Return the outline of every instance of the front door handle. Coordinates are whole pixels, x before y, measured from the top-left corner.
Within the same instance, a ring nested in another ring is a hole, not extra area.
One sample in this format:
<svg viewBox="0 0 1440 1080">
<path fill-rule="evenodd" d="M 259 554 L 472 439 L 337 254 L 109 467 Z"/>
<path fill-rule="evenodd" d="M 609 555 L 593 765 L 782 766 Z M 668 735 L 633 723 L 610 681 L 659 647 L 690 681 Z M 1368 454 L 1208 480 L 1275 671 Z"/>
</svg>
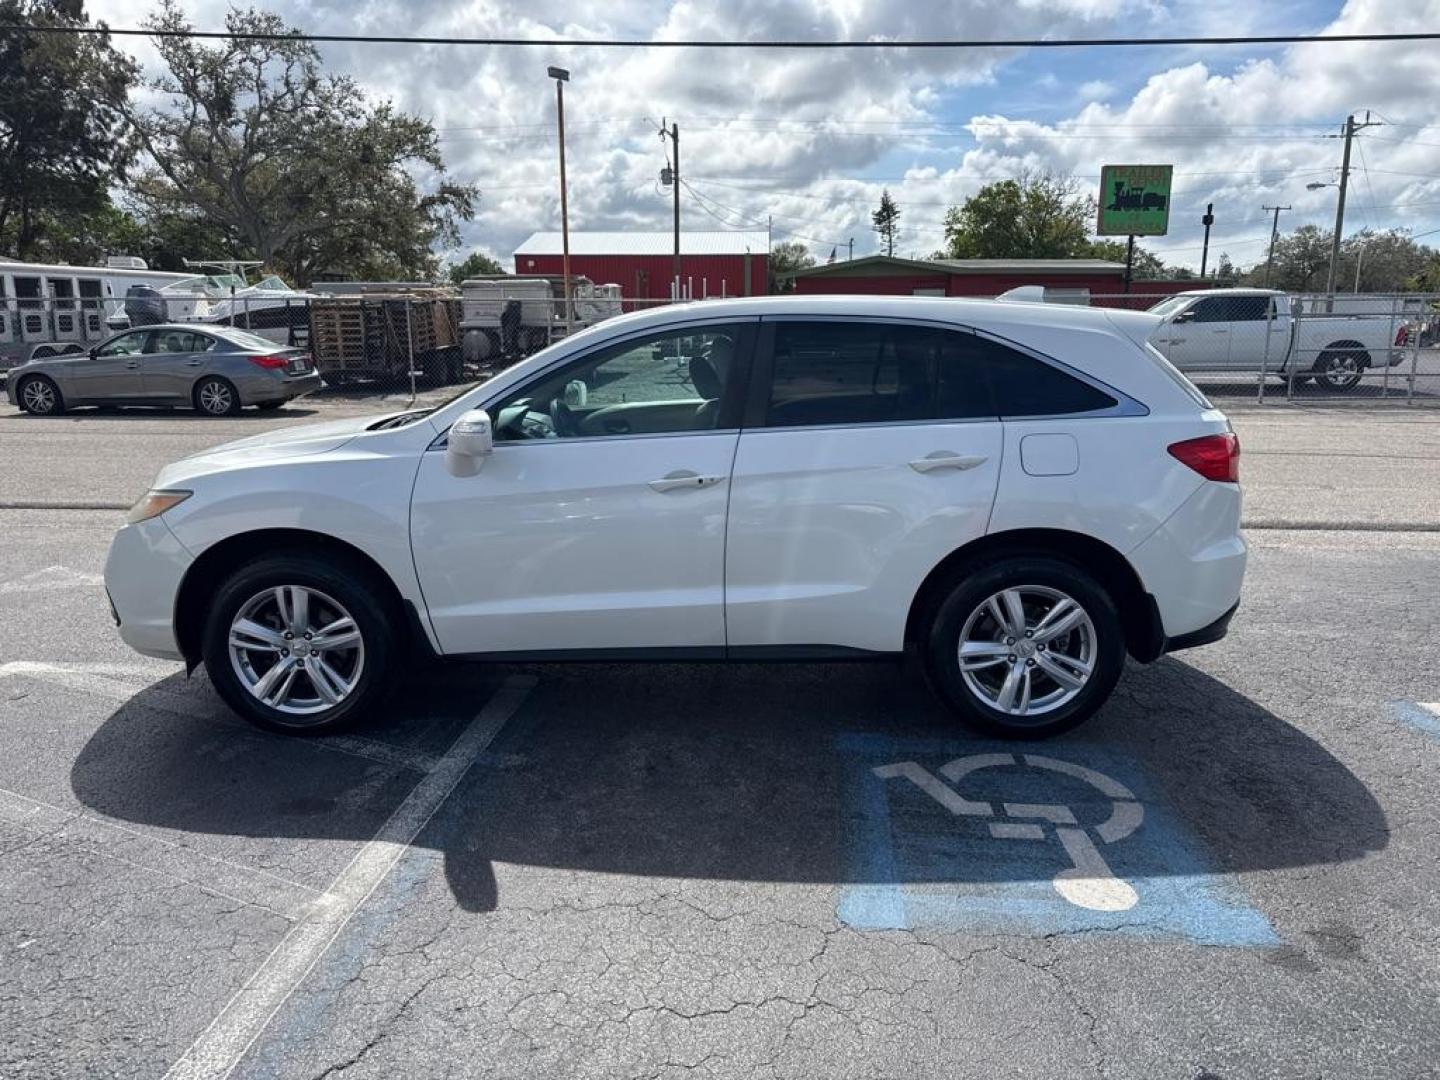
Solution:
<svg viewBox="0 0 1440 1080">
<path fill-rule="evenodd" d="M 989 459 L 984 455 L 962 455 L 947 451 L 936 451 L 923 458 L 909 461 L 910 467 L 921 474 L 941 469 L 969 470 L 982 464 Z"/>
<path fill-rule="evenodd" d="M 139 362 L 132 361 L 126 363 L 125 368 L 132 370 L 138 369 L 140 366 Z"/>
<path fill-rule="evenodd" d="M 698 489 L 718 484 L 724 480 L 725 476 L 709 475 L 701 475 L 689 470 L 675 470 L 663 477 L 649 482 L 649 487 L 658 492 L 667 492 L 679 489 Z"/>
<path fill-rule="evenodd" d="M 188 366 L 200 366 L 204 362 L 199 359 L 195 359 L 187 362 Z"/>
</svg>

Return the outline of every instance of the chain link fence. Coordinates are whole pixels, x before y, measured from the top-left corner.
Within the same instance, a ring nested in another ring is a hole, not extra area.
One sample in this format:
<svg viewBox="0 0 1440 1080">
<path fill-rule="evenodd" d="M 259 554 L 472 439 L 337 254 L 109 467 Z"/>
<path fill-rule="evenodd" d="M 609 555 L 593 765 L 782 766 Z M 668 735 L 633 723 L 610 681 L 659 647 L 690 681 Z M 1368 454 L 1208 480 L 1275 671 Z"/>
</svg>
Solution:
<svg viewBox="0 0 1440 1080">
<path fill-rule="evenodd" d="M 219 297 L 133 286 L 124 297 L 105 296 L 99 283 L 49 281 L 48 296 L 0 296 L 0 375 L 35 356 L 90 353 L 119 332 L 144 333 L 167 324 L 241 333 L 264 339 L 278 354 L 309 355 L 331 395 L 406 395 L 477 382 L 570 334 L 619 314 L 673 302 L 622 296 L 619 287 L 577 279 L 568 313 L 559 277 L 500 276 L 466 281 L 458 287 L 406 282 L 336 283 L 311 294 L 282 290 Z M 1213 397 L 1296 402 L 1360 400 L 1440 405 L 1440 294 L 1285 295 L 1242 290 L 1154 296 L 1081 292 L 1047 292 L 1048 302 L 1150 311 L 1162 319 L 1151 339 L 1153 346 Z M 205 344 L 206 336 L 151 334 L 137 345 L 141 355 Z"/>
</svg>

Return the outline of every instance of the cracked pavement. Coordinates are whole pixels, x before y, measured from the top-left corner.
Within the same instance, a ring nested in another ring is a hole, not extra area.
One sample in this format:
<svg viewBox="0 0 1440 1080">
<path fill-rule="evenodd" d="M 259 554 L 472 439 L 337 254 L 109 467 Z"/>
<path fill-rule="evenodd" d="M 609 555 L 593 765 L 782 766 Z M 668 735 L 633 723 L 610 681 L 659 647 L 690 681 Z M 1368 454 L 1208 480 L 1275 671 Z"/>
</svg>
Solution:
<svg viewBox="0 0 1440 1080">
<path fill-rule="evenodd" d="M 1060 740 L 1010 749 L 1082 763 L 1138 784 L 1146 823 L 1104 851 L 1118 873 L 1135 873 L 1139 905 L 1088 923 L 1067 921 L 1050 879 L 1065 863 L 1055 841 L 1007 848 L 899 781 L 868 788 L 871 762 L 914 758 L 935 774 L 946 759 L 997 749 L 954 728 L 910 673 L 886 665 L 448 667 L 415 673 L 390 717 L 347 740 L 283 740 L 233 721 L 203 679 L 133 656 L 115 639 L 96 580 L 118 514 L 92 511 L 0 511 L 7 550 L 0 583 L 0 1077 L 162 1076 L 300 924 L 511 673 L 538 682 L 384 877 L 228 1067 L 234 1077 L 1079 1077 L 1385 1077 L 1438 1075 L 1434 1004 L 1440 988 L 1439 738 L 1405 722 L 1391 703 L 1440 701 L 1433 657 L 1440 628 L 1440 534 L 1256 530 L 1244 602 L 1226 641 L 1127 671 L 1115 698 L 1092 724 Z M 1381 426 L 1397 473 L 1436 430 L 1399 417 Z M 846 899 L 877 889 L 907 915 L 886 929 L 854 918 Z M 1259 437 L 1320 448 L 1328 417 L 1287 418 Z M 1401 481 L 1363 498 L 1400 521 L 1429 504 L 1403 505 Z M 966 789 L 973 798 L 1009 799 L 1013 776 L 1001 770 Z M 1265 944 L 1229 944 L 1221 914 L 1240 911 Z M 1079 786 L 1060 784 L 1051 800 L 1072 803 L 1082 826 L 1096 819 Z M 875 836 L 900 879 L 875 880 Z M 1343 461 L 1326 473 L 1325 488 L 1345 488 Z M 1245 466 L 1264 490 L 1265 454 Z M 84 457 L 51 465 L 63 482 Z"/>
</svg>

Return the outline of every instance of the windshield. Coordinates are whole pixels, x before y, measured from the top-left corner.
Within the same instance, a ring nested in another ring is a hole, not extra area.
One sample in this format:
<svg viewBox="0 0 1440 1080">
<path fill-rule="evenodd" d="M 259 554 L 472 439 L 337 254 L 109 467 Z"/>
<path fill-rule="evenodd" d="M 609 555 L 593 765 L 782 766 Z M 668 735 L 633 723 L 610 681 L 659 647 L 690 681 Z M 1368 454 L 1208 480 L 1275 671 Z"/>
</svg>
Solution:
<svg viewBox="0 0 1440 1080">
<path fill-rule="evenodd" d="M 1167 316 L 1175 313 L 1191 301 L 1192 297 L 1181 295 L 1169 297 L 1152 306 L 1147 309 L 1150 313 L 1161 316 Z"/>
</svg>

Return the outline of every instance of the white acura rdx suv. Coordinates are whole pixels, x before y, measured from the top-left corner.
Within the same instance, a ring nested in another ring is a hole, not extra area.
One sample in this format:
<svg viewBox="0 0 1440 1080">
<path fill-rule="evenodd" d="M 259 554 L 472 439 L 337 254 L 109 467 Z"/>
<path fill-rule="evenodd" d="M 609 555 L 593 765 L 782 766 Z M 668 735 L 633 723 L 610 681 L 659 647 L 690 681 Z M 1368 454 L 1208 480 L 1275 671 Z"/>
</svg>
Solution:
<svg viewBox="0 0 1440 1080">
<path fill-rule="evenodd" d="M 330 732 L 374 711 L 416 655 L 478 659 L 824 660 L 917 656 L 936 692 L 962 721 L 993 735 L 1041 736 L 1071 728 L 1096 711 L 1115 687 L 1127 652 L 1139 661 L 1221 638 L 1237 605 L 1247 550 L 1239 530 L 1238 444 L 1226 419 L 1147 342 L 1159 320 L 1144 313 L 1027 303 L 917 298 L 790 297 L 700 302 L 618 317 L 569 338 L 436 409 L 301 427 L 232 442 L 166 467 L 113 541 L 105 581 L 122 638 L 143 654 L 203 664 L 228 705 L 261 726 L 291 732 Z"/>
</svg>

